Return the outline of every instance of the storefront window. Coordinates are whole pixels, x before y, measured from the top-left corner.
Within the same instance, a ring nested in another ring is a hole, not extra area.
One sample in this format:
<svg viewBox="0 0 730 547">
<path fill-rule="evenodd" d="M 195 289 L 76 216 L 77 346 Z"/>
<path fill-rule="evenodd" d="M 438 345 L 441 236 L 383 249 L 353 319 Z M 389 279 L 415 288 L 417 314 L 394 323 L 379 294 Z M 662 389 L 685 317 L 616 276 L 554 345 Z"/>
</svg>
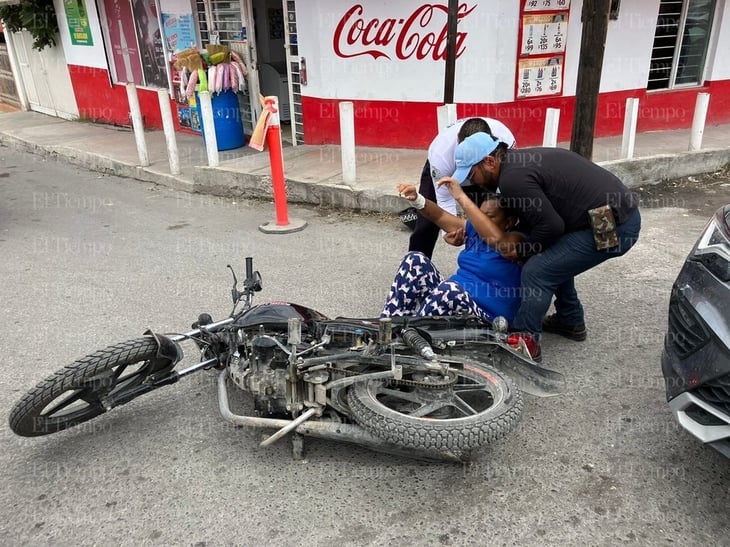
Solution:
<svg viewBox="0 0 730 547">
<path fill-rule="evenodd" d="M 712 18 L 715 6 L 714 0 L 661 0 L 660 4 L 649 75 L 647 89 L 669 89 L 680 86 L 701 84 L 704 65 L 712 24 Z"/>
<path fill-rule="evenodd" d="M 231 41 L 237 41 L 242 39 L 242 26 L 241 6 L 239 0 L 197 0 L 196 5 L 197 6 L 201 37 L 203 43 L 218 43 L 226 45 Z"/>
</svg>

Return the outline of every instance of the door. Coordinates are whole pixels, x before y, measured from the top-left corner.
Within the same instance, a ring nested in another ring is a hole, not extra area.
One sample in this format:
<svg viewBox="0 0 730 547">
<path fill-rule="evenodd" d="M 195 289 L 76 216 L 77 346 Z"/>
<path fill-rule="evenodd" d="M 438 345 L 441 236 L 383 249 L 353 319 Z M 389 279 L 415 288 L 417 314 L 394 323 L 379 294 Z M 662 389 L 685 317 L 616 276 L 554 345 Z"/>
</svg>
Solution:
<svg viewBox="0 0 730 547">
<path fill-rule="evenodd" d="M 298 53 L 298 39 L 295 0 L 282 0 L 284 15 L 285 45 L 286 62 L 288 77 L 288 92 L 291 116 L 291 137 L 293 145 L 304 143 L 304 130 L 301 103 L 301 85 L 306 85 L 306 61 Z"/>
<path fill-rule="evenodd" d="M 32 48 L 33 38 L 28 32 L 23 31 L 10 34 L 16 54 L 20 73 L 20 77 L 25 88 L 29 105 L 32 110 L 51 115 L 68 119 L 78 119 L 78 111 L 71 81 L 62 47 L 59 45 L 38 51 Z"/>
<path fill-rule="evenodd" d="M 248 70 L 247 85 L 246 92 L 239 96 L 239 101 L 244 129 L 250 134 L 255 126 L 261 111 L 259 92 L 255 30 L 253 23 L 253 8 L 250 0 L 196 0 L 196 14 L 203 48 L 209 43 L 217 43 L 229 47 L 241 56 Z"/>
<path fill-rule="evenodd" d="M 5 35 L 2 28 L 2 24 L 0 22 L 0 103 L 4 104 L 16 109 L 20 109 L 21 105 L 16 88 L 14 76 L 10 59 L 10 55 L 5 40 Z"/>
</svg>

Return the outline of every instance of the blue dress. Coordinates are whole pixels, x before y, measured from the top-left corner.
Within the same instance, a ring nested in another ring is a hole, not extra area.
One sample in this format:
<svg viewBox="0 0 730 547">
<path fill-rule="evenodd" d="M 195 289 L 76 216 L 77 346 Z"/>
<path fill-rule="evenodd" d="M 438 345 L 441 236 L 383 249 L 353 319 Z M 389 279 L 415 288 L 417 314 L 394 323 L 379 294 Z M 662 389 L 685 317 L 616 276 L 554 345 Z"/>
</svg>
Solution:
<svg viewBox="0 0 730 547">
<path fill-rule="evenodd" d="M 521 267 L 515 262 L 504 258 L 498 251 L 487 244 L 478 234 L 470 221 L 466 221 L 466 238 L 464 246 L 457 259 L 458 267 L 457 272 L 449 279 L 459 283 L 485 312 L 492 317 L 499 315 L 504 316 L 510 323 L 513 319 L 520 304 L 520 285 Z"/>
</svg>

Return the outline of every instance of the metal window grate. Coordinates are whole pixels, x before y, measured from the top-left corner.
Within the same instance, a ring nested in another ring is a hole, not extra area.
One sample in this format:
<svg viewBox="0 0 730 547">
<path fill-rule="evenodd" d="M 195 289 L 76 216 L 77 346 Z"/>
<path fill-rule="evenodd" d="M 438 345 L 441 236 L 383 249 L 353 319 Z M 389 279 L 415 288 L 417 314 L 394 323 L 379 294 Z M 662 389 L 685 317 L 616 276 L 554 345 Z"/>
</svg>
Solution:
<svg viewBox="0 0 730 547">
<path fill-rule="evenodd" d="M 218 32 L 220 43 L 224 45 L 233 40 L 241 40 L 242 20 L 240 2 L 227 0 L 209 0 L 205 2 L 202 0 L 196 0 L 196 6 L 202 43 L 206 44 L 210 42 L 210 36 L 212 31 Z M 206 4 L 211 7 L 209 12 L 206 8 Z"/>
<path fill-rule="evenodd" d="M 680 85 L 696 85 L 702 83 L 702 75 L 715 7 L 715 0 L 660 0 L 658 15 L 647 86 L 647 90 L 670 89 Z"/>
</svg>

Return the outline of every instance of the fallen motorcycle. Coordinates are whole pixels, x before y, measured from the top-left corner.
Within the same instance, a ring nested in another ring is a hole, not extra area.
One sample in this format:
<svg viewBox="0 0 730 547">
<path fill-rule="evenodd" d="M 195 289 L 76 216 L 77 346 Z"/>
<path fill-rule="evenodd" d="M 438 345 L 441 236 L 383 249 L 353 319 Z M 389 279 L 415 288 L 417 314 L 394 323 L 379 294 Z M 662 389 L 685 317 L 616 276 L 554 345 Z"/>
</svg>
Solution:
<svg viewBox="0 0 730 547">
<path fill-rule="evenodd" d="M 248 256 L 242 291 L 233 270 L 233 309 L 228 318 L 214 322 L 209 314 L 201 314 L 189 333 L 165 335 L 148 331 L 140 338 L 120 343 L 86 356 L 45 379 L 19 400 L 10 413 L 9 424 L 16 434 L 30 437 L 51 434 L 82 423 L 141 396 L 201 370 L 218 369 L 219 410 L 225 419 L 237 425 L 278 430 L 260 444 L 265 447 L 288 435 L 296 458 L 303 458 L 303 435 L 353 443 L 379 451 L 429 460 L 468 461 L 476 450 L 507 435 L 520 421 L 523 409 L 522 391 L 540 397 L 557 395 L 566 389 L 563 375 L 535 364 L 521 340 L 508 332 L 506 320 L 499 317 L 489 325 L 473 316 L 377 318 L 373 319 L 329 318 L 313 310 L 293 303 L 273 302 L 252 306 L 253 294 L 261 289 L 261 277 Z M 256 416 L 237 415 L 231 411 L 228 396 L 229 382 L 251 395 Z M 186 341 L 194 342 L 197 363 L 175 371 L 185 354 L 182 345 Z"/>
</svg>

